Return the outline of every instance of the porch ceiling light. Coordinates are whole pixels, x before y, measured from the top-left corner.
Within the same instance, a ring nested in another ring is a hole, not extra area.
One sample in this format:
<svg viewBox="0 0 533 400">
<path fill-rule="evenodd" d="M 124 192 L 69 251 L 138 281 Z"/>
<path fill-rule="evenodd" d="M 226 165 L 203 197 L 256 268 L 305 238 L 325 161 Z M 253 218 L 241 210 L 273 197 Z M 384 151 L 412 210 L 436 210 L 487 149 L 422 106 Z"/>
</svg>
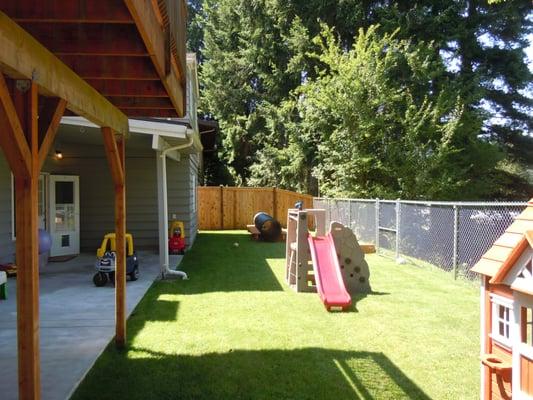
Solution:
<svg viewBox="0 0 533 400">
<path fill-rule="evenodd" d="M 56 149 L 55 152 L 55 157 L 58 161 L 59 160 L 63 159 L 63 155 L 61 151 L 61 150 Z"/>
</svg>

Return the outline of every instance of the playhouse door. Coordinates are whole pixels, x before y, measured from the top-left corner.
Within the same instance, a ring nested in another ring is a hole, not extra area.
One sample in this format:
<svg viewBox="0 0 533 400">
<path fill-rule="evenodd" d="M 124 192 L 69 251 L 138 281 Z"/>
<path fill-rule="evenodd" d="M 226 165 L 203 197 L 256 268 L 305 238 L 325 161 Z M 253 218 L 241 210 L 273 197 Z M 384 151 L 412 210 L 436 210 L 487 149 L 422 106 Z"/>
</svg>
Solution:
<svg viewBox="0 0 533 400">
<path fill-rule="evenodd" d="M 79 205 L 79 176 L 72 176 L 50 175 L 49 180 L 50 210 L 50 231 L 52 238 L 52 242 L 51 257 L 55 256 L 74 255 L 79 254 L 80 240 Z"/>
</svg>

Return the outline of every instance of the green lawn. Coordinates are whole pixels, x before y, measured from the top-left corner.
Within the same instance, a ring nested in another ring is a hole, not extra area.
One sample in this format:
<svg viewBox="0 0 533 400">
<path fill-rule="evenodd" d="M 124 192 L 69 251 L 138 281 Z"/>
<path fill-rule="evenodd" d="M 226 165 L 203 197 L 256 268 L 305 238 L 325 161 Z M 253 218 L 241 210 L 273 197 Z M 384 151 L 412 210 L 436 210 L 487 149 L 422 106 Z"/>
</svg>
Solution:
<svg viewBox="0 0 533 400">
<path fill-rule="evenodd" d="M 128 351 L 118 352 L 110 344 L 74 394 L 73 399 L 392 399 L 400 398 L 435 399 L 474 399 L 479 397 L 479 331 L 478 291 L 472 283 L 451 280 L 450 275 L 436 269 L 396 264 L 388 259 L 374 255 L 367 257 L 370 265 L 373 294 L 354 298 L 355 305 L 349 313 L 328 313 L 315 293 L 294 293 L 284 283 L 284 245 L 254 242 L 241 232 L 209 232 L 200 234 L 193 249 L 187 254 L 180 267 L 190 275 L 190 281 L 161 281 L 154 283 L 128 321 Z"/>
</svg>

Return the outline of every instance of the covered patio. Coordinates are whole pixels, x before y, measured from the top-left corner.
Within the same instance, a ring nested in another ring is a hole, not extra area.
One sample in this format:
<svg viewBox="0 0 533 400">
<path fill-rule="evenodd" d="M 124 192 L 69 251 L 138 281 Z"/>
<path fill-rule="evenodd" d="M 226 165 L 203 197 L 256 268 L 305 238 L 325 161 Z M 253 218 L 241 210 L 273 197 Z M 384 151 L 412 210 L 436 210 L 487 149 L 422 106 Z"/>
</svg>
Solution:
<svg viewBox="0 0 533 400">
<path fill-rule="evenodd" d="M 41 269 L 40 278 L 40 340 L 42 391 L 42 399 L 67 399 L 115 334 L 115 291 L 113 286 L 95 287 L 92 282 L 95 258 L 94 253 L 84 253 L 70 261 L 50 263 Z M 17 375 L 17 344 L 16 283 L 14 279 L 8 279 L 8 300 L 0 302 L 0 382 L 3 400 L 14 400 L 18 398 Z M 160 273 L 159 255 L 151 251 L 139 253 L 141 273 L 138 281 L 127 281 L 126 315 L 130 314 Z M 174 256 L 173 263 L 177 263 L 180 256 Z"/>
</svg>

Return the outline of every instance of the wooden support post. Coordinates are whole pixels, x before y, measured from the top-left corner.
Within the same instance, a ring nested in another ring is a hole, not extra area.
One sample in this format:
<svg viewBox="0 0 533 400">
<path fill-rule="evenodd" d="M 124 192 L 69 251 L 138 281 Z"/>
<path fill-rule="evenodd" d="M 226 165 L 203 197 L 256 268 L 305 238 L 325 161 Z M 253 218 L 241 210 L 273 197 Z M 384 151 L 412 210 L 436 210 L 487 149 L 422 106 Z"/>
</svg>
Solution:
<svg viewBox="0 0 533 400">
<path fill-rule="evenodd" d="M 12 89 L 13 97 L 9 92 L 7 83 L 0 73 L 0 125 L 2 129 L 0 144 L 15 177 L 16 199 L 16 262 L 18 266 L 17 281 L 17 326 L 19 399 L 40 399 L 39 317 L 39 282 L 38 259 L 38 138 L 37 122 L 38 118 L 38 89 L 36 84 L 30 81 L 18 81 Z"/>
<path fill-rule="evenodd" d="M 220 186 L 220 229 L 223 230 L 224 230 L 224 188 L 221 184 Z"/>
<path fill-rule="evenodd" d="M 40 398 L 40 365 L 39 342 L 39 276 L 38 253 L 38 179 L 39 175 L 38 158 L 37 104 L 38 100 L 37 85 L 29 81 L 19 81 L 30 88 L 15 88 L 14 93 L 15 102 L 22 127 L 27 139 L 31 156 L 31 169 L 30 176 L 21 176 L 15 172 L 16 204 L 16 262 L 18 266 L 17 271 L 17 319 L 18 353 L 19 399 L 35 399 Z"/>
<path fill-rule="evenodd" d="M 116 246 L 115 290 L 116 324 L 115 343 L 118 348 L 124 348 L 126 344 L 126 244 L 125 240 L 126 228 L 126 216 L 125 169 L 125 139 L 121 138 L 117 143 L 114 133 L 110 128 L 103 127 L 102 130 L 106 154 L 110 167 L 114 185 L 115 201 L 115 224 Z"/>
</svg>

